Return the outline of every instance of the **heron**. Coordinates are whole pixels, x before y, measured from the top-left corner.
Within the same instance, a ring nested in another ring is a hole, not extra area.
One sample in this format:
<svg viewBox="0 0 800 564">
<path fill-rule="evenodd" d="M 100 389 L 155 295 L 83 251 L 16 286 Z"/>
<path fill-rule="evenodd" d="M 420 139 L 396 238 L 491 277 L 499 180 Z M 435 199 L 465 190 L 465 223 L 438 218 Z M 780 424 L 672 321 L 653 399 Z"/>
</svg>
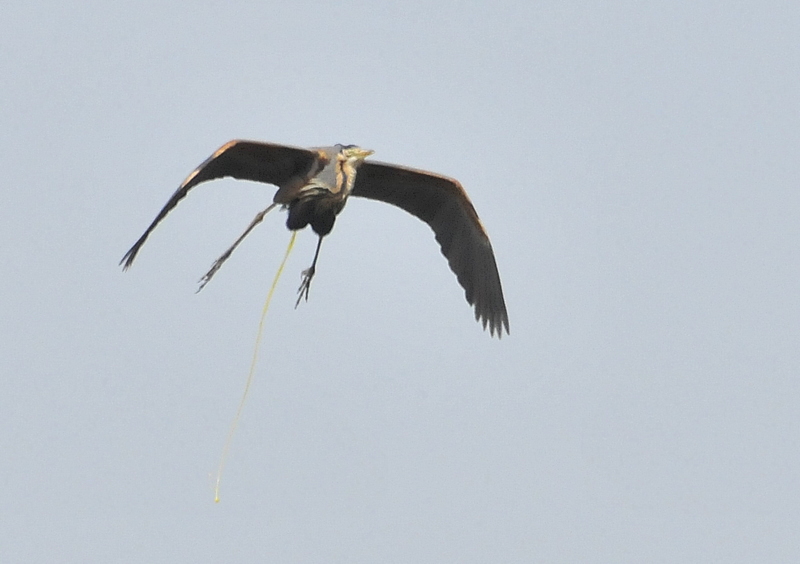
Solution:
<svg viewBox="0 0 800 564">
<path fill-rule="evenodd" d="M 201 183 L 226 177 L 275 185 L 278 189 L 268 207 L 258 213 L 238 239 L 215 261 L 210 269 L 200 280 L 199 291 L 208 283 L 236 248 L 263 219 L 268 212 L 278 206 L 289 211 L 285 226 L 290 230 L 300 230 L 309 225 L 319 238 L 310 268 L 303 271 L 296 306 L 308 297 L 323 239 L 331 232 L 336 219 L 350 195 L 388 203 L 403 209 L 429 225 L 451 269 L 464 290 L 467 302 L 474 307 L 475 319 L 500 339 L 504 331 L 509 334 L 509 322 L 496 261 L 488 235 L 462 185 L 455 179 L 429 172 L 365 159 L 374 152 L 350 145 L 304 148 L 247 140 L 232 140 L 220 147 L 182 182 L 146 230 L 119 262 L 125 271 L 131 266 L 142 246 L 155 228 L 190 190 Z"/>
</svg>

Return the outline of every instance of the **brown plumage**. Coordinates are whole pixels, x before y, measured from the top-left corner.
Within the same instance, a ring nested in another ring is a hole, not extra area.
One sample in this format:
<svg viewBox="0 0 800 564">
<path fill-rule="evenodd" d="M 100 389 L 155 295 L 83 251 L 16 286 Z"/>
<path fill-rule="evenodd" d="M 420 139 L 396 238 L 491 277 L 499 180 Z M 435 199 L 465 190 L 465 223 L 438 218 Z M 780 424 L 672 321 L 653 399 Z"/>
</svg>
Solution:
<svg viewBox="0 0 800 564">
<path fill-rule="evenodd" d="M 120 264 L 126 269 L 131 265 L 144 242 L 158 224 L 194 186 L 207 181 L 229 176 L 234 178 L 272 184 L 278 187 L 272 204 L 257 215 L 245 231 L 217 261 L 202 279 L 200 289 L 209 281 L 238 245 L 272 208 L 278 205 L 288 209 L 287 228 L 294 230 L 310 225 L 319 237 L 312 265 L 304 273 L 297 303 L 308 294 L 322 240 L 330 232 L 349 195 L 382 201 L 400 207 L 425 222 L 432 228 L 451 269 L 464 289 L 467 301 L 475 307 L 475 316 L 492 335 L 510 331 L 501 284 L 489 238 L 470 200 L 459 182 L 444 176 L 389 164 L 363 160 L 373 152 L 349 145 L 306 149 L 251 141 L 232 141 L 224 145 L 189 175 L 168 201 L 144 233 L 124 256 Z"/>
</svg>

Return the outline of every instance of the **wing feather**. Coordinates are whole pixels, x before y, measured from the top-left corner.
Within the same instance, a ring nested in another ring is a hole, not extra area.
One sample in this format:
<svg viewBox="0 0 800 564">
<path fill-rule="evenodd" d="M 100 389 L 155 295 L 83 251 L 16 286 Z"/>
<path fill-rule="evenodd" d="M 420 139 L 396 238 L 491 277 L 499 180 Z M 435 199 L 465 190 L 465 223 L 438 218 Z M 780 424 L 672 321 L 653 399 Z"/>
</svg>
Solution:
<svg viewBox="0 0 800 564">
<path fill-rule="evenodd" d="M 288 146 L 250 141 L 234 140 L 223 145 L 189 175 L 170 198 L 144 233 L 124 256 L 120 262 L 125 270 L 130 267 L 141 247 L 154 229 L 190 190 L 200 183 L 229 176 L 234 178 L 271 184 L 281 187 L 296 179 L 301 179 L 316 172 L 316 163 L 320 156 L 316 151 Z"/>
<path fill-rule="evenodd" d="M 468 303 L 474 306 L 476 319 L 494 335 L 502 336 L 503 329 L 509 333 L 509 323 L 500 280 L 493 251 L 487 234 L 472 204 L 460 183 L 454 179 L 422 171 L 374 161 L 365 161 L 358 169 L 352 195 L 385 202 L 400 207 L 428 224 L 432 229 L 444 255 L 464 290 Z"/>
</svg>

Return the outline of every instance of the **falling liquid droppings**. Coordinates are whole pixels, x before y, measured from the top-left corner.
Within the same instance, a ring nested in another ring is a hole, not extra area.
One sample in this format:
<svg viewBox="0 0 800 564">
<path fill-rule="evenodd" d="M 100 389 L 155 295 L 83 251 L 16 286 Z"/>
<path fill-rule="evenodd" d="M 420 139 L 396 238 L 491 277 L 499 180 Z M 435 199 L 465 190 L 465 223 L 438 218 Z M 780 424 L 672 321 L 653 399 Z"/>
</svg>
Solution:
<svg viewBox="0 0 800 564">
<path fill-rule="evenodd" d="M 277 271 L 272 284 L 266 298 L 262 311 L 249 372 L 243 394 L 236 413 L 227 436 L 223 449 L 217 473 L 215 488 L 215 503 L 219 503 L 220 499 L 220 488 L 222 475 L 234 434 L 238 425 L 249 390 L 252 382 L 257 361 L 259 347 L 263 331 L 264 322 L 270 303 L 278 282 L 295 242 L 297 231 L 293 231 L 283 259 Z"/>
</svg>

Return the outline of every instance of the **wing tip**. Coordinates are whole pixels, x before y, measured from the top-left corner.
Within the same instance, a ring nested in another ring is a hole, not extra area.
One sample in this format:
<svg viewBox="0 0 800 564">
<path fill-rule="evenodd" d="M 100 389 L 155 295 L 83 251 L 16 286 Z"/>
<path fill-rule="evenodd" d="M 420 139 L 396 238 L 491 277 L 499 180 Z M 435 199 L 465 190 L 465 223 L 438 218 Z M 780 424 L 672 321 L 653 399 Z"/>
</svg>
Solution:
<svg viewBox="0 0 800 564">
<path fill-rule="evenodd" d="M 138 253 L 146 239 L 149 234 L 149 229 L 126 253 L 118 264 L 122 266 L 123 271 L 127 271 L 131 266 L 135 259 Z"/>
<path fill-rule="evenodd" d="M 503 304 L 502 309 L 494 311 L 480 308 L 476 305 L 475 310 L 475 319 L 481 324 L 484 331 L 489 330 L 491 337 L 495 337 L 502 339 L 504 329 L 506 335 L 510 335 L 509 322 L 507 313 Z"/>
<path fill-rule="evenodd" d="M 497 337 L 498 339 L 502 339 L 504 329 L 506 335 L 510 335 L 509 325 L 507 316 L 503 315 L 502 317 L 489 320 L 489 330 L 492 337 Z M 484 329 L 486 324 L 484 323 Z"/>
<path fill-rule="evenodd" d="M 119 263 L 122 267 L 123 271 L 127 271 L 131 266 L 135 258 L 136 252 L 132 249 L 125 254 Z"/>
</svg>

